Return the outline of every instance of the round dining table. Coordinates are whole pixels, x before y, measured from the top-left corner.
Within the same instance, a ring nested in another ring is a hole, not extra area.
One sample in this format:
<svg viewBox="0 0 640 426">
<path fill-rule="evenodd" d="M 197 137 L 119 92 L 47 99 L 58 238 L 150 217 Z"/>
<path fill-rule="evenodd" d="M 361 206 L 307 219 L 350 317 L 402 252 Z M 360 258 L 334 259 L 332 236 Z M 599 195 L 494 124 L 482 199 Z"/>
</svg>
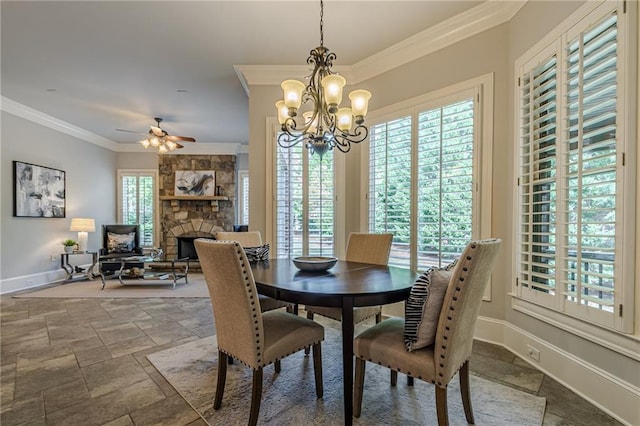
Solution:
<svg viewBox="0 0 640 426">
<path fill-rule="evenodd" d="M 407 300 L 411 287 L 418 275 L 410 270 L 396 267 L 342 261 L 338 261 L 333 267 L 326 271 L 306 272 L 299 270 L 293 263 L 291 259 L 283 258 L 252 264 L 252 269 L 258 293 L 280 300 L 297 304 L 342 308 L 343 391 L 344 409 L 344 425 L 351 425 L 353 421 L 353 346 L 354 333 L 353 312 L 354 307 L 383 305 Z"/>
</svg>

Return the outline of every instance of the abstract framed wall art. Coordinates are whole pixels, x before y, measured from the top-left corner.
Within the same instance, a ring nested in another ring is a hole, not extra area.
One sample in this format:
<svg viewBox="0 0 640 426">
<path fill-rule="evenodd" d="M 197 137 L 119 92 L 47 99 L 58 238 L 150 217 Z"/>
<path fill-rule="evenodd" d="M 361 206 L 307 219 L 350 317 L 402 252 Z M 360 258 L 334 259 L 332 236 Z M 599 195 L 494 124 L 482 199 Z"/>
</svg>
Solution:
<svg viewBox="0 0 640 426">
<path fill-rule="evenodd" d="M 66 205 L 66 175 L 65 171 L 18 161 L 13 161 L 14 181 L 14 217 L 64 218 Z"/>
<path fill-rule="evenodd" d="M 174 196 L 215 196 L 215 171 L 209 170 L 200 170 L 194 171 L 191 170 L 187 171 L 175 171 L 175 179 Z"/>
</svg>

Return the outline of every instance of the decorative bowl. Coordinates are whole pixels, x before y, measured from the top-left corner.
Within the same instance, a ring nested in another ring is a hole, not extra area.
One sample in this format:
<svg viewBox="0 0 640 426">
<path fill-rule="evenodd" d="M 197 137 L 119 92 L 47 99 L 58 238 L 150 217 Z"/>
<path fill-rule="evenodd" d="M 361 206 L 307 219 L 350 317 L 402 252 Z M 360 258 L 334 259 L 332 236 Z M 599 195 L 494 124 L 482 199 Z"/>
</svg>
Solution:
<svg viewBox="0 0 640 426">
<path fill-rule="evenodd" d="M 329 269 L 333 267 L 337 261 L 337 257 L 311 256 L 301 256 L 295 257 L 292 260 L 296 267 L 302 271 L 311 272 L 324 271 Z"/>
</svg>

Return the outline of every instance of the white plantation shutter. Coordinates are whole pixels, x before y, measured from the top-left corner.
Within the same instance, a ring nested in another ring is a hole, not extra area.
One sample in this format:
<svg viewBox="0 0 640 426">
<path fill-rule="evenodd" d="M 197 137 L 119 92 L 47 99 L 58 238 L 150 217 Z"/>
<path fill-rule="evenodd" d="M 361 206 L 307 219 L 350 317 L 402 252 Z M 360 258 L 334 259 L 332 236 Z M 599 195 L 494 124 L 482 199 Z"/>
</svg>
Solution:
<svg viewBox="0 0 640 426">
<path fill-rule="evenodd" d="M 418 269 L 423 270 L 431 266 L 444 266 L 456 259 L 472 238 L 473 187 L 474 107 L 474 99 L 466 99 L 459 102 L 421 112 L 418 116 L 418 228 L 417 232 L 418 246 Z"/>
<path fill-rule="evenodd" d="M 275 220 L 277 247 L 277 257 L 287 257 L 301 255 L 333 255 L 334 227 L 334 179 L 333 152 L 325 153 L 321 162 L 318 154 L 312 155 L 302 144 L 289 148 L 282 148 L 276 143 L 275 167 L 276 171 Z"/>
<path fill-rule="evenodd" d="M 410 267 L 410 248 L 411 166 L 412 120 L 410 115 L 387 122 L 370 126 L 369 147 L 369 233 L 382 233 L 389 232 L 394 234 L 389 260 L 390 265 L 406 267 Z"/>
<path fill-rule="evenodd" d="M 239 189 L 240 193 L 239 198 L 239 203 L 238 224 L 249 224 L 249 176 L 247 171 L 239 171 Z"/>
<path fill-rule="evenodd" d="M 562 252 L 562 265 L 566 275 L 563 280 L 566 301 L 613 313 L 614 293 L 614 274 L 616 239 L 617 124 L 617 14 L 605 18 L 595 26 L 578 34 L 567 43 L 566 130 L 563 162 L 565 194 L 564 210 L 568 212 L 563 238 L 567 243 Z"/>
<path fill-rule="evenodd" d="M 624 41 L 620 15 L 614 3 L 603 3 L 564 33 L 559 40 L 523 65 L 520 76 L 519 223 L 517 293 L 528 300 L 577 317 L 589 322 L 623 331 L 632 331 L 632 321 L 623 317 L 621 305 L 631 283 L 621 277 L 633 267 L 622 263 L 624 239 L 634 237 L 624 233 L 625 221 L 621 219 L 625 198 L 634 199 L 633 187 L 624 185 L 625 168 L 621 160 L 625 144 L 621 123 L 625 114 L 624 92 L 621 88 L 621 69 Z M 631 299 L 625 312 L 633 318 Z"/>
<path fill-rule="evenodd" d="M 519 284 L 524 288 L 537 291 L 543 294 L 555 294 L 555 255 L 556 181 L 557 89 L 557 59 L 555 55 L 542 60 L 540 64 L 521 77 L 521 118 L 520 183 L 520 198 L 521 224 L 520 231 L 521 247 Z M 546 303 L 554 303 L 550 300 Z"/>
<path fill-rule="evenodd" d="M 149 172 L 123 171 L 119 171 L 119 197 L 118 222 L 125 224 L 138 224 L 140 228 L 140 245 L 144 247 L 154 247 L 154 242 L 155 228 L 154 224 L 155 210 L 155 173 Z"/>
<path fill-rule="evenodd" d="M 303 234 L 303 153 L 301 145 L 287 149 L 276 146 L 276 223 L 277 257 L 288 257 L 295 254 L 302 254 Z"/>
</svg>

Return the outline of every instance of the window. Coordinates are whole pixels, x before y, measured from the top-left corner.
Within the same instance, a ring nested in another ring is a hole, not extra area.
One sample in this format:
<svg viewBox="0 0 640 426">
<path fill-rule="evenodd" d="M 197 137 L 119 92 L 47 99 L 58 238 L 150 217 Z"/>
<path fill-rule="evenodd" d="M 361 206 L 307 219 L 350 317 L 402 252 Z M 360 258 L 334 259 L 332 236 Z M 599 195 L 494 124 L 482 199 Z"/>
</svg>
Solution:
<svg viewBox="0 0 640 426">
<path fill-rule="evenodd" d="M 242 224 L 249 225 L 249 178 L 248 171 L 243 170 L 238 172 L 239 191 L 238 218 L 238 224 Z"/>
<path fill-rule="evenodd" d="M 302 143 L 292 148 L 282 148 L 275 142 L 275 229 L 277 258 L 299 255 L 333 255 L 334 241 L 334 171 L 333 152 L 327 152 L 321 159 L 317 154 L 311 155 Z"/>
<path fill-rule="evenodd" d="M 140 243 L 142 247 L 154 247 L 156 239 L 155 235 L 156 231 L 155 221 L 156 215 L 156 191 L 157 171 L 118 170 L 118 222 L 124 224 L 138 224 L 140 227 Z"/>
<path fill-rule="evenodd" d="M 367 216 L 368 232 L 390 232 L 395 234 L 388 264 L 419 270 L 448 264 L 460 254 L 470 239 L 488 237 L 490 230 L 488 223 L 490 216 L 490 180 L 491 138 L 486 136 L 491 134 L 492 76 L 485 76 L 390 108 L 384 115 L 371 119 L 367 164 L 363 167 L 368 171 Z M 487 163 L 483 165 L 481 155 Z M 481 203 L 481 195 L 486 200 Z"/>
<path fill-rule="evenodd" d="M 625 150 L 625 92 L 621 65 L 625 63 L 624 14 L 616 9 L 614 4 L 604 3 L 546 46 L 519 59 L 519 102 L 520 106 L 518 168 L 519 195 L 518 200 L 516 293 L 528 301 L 577 317 L 592 323 L 623 331 L 631 331 L 629 322 L 622 319 L 623 295 L 628 292 L 622 276 L 630 266 L 624 264 L 622 254 L 626 239 L 624 209 L 625 198 L 633 197 L 631 181 L 625 178 L 624 154 Z M 633 280 L 627 280 L 626 285 L 633 286 Z M 633 301 L 626 303 L 631 309 Z"/>
</svg>

